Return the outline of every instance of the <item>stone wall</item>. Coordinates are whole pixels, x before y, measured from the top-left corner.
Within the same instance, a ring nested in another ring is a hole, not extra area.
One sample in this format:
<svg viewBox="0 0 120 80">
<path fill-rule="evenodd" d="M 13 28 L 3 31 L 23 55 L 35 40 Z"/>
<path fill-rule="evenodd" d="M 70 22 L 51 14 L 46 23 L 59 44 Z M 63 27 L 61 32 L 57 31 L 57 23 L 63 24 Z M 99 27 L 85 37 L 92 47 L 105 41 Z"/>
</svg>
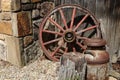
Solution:
<svg viewBox="0 0 120 80">
<path fill-rule="evenodd" d="M 2 59 L 11 62 L 13 64 L 20 66 L 25 65 L 35 59 L 41 55 L 42 55 L 43 51 L 42 53 L 41 51 L 38 40 L 38 36 L 39 26 L 41 21 L 45 14 L 44 13 L 44 8 L 42 11 L 41 6 L 42 8 L 41 4 L 44 2 L 41 0 L 0 0 L 0 59 Z M 51 2 L 50 4 L 52 4 Z"/>
</svg>

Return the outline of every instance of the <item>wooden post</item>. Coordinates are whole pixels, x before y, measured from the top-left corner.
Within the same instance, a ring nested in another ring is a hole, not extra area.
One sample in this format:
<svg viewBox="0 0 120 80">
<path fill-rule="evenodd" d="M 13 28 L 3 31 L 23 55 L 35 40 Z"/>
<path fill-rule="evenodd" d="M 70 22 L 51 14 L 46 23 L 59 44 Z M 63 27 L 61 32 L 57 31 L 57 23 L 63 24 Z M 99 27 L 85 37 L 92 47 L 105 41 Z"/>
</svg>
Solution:
<svg viewBox="0 0 120 80">
<path fill-rule="evenodd" d="M 57 80 L 85 80 L 85 75 L 86 65 L 84 55 L 81 53 L 75 53 L 72 52 L 64 54 L 61 58 L 61 67 L 60 65 L 58 76 L 59 74 L 59 79 Z"/>
</svg>

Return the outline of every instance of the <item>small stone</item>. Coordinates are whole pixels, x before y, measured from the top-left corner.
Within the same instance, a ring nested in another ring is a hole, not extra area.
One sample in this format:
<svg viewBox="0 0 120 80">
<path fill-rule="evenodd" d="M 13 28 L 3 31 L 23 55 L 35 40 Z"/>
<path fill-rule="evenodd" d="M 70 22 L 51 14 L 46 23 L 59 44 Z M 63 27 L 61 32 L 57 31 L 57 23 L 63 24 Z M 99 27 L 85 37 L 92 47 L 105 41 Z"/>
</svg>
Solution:
<svg viewBox="0 0 120 80">
<path fill-rule="evenodd" d="M 31 36 L 28 36 L 24 37 L 24 47 L 26 47 L 31 43 L 33 42 L 33 37 Z"/>
<path fill-rule="evenodd" d="M 112 57 L 111 61 L 113 62 L 111 63 L 116 63 L 117 61 L 117 55 L 115 53 Z"/>
</svg>

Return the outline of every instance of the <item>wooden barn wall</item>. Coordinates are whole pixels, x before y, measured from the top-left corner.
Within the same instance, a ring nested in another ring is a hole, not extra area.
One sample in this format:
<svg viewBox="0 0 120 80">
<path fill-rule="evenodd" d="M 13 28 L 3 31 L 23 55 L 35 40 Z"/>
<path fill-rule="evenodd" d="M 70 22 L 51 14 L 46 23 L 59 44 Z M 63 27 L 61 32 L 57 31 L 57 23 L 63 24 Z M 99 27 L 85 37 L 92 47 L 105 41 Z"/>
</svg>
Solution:
<svg viewBox="0 0 120 80">
<path fill-rule="evenodd" d="M 103 38 L 107 41 L 107 47 L 108 45 L 107 49 L 108 51 L 111 55 L 111 60 L 114 61 L 119 57 L 120 59 L 120 4 L 119 6 L 120 0 L 55 0 L 56 7 L 57 6 L 63 4 L 77 4 L 81 5 L 81 6 L 86 8 L 90 10 L 96 17 L 99 21 L 100 22 L 100 26 L 102 31 Z M 113 55 L 116 58 L 112 58 Z"/>
</svg>

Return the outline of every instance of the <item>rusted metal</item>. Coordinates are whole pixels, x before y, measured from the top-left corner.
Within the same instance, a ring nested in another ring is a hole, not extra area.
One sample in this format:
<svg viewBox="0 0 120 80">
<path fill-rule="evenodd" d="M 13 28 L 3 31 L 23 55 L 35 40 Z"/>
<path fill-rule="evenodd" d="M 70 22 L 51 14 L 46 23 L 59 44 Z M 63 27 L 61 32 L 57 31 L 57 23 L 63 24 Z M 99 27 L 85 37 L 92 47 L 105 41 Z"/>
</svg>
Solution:
<svg viewBox="0 0 120 80">
<path fill-rule="evenodd" d="M 88 65 L 87 63 L 87 77 L 86 75 L 87 79 L 85 80 L 109 80 L 108 73 L 108 64 L 92 65 Z"/>
<path fill-rule="evenodd" d="M 106 41 L 104 39 L 98 38 L 92 38 L 90 39 L 86 39 L 84 44 L 88 46 L 92 46 L 90 47 L 94 46 L 93 47 L 105 46 L 106 45 Z"/>
<path fill-rule="evenodd" d="M 105 49 L 106 41 L 102 39 L 98 38 L 94 38 L 90 39 L 85 40 L 85 42 L 84 43 L 88 46 L 86 51 L 85 54 L 86 59 L 88 64 L 103 64 L 109 62 L 109 55 L 107 51 Z"/>
<path fill-rule="evenodd" d="M 87 61 L 88 64 L 102 64 L 110 62 L 109 61 L 109 56 L 108 52 L 107 52 L 104 50 L 87 50 L 86 53 L 85 57 Z"/>
<path fill-rule="evenodd" d="M 50 60 L 59 61 L 60 57 L 65 53 L 70 52 L 82 52 L 87 49 L 86 48 L 83 43 L 84 40 L 89 38 L 82 36 L 81 35 L 81 34 L 86 32 L 90 30 L 94 30 L 98 31 L 98 32 L 95 33 L 97 34 L 99 33 L 98 29 L 99 31 L 99 23 L 92 13 L 86 9 L 81 7 L 82 6 L 76 5 L 62 5 L 55 8 L 56 9 L 51 10 L 51 12 L 45 17 L 40 25 L 39 34 L 39 40 L 42 48 L 45 54 Z M 71 9 L 71 19 L 69 23 L 66 17 L 65 10 L 67 9 Z M 91 25 L 86 27 L 81 25 L 89 18 L 90 18 L 93 23 L 94 24 L 89 24 Z M 82 15 L 81 19 L 76 23 L 75 18 Z M 56 15 L 59 15 L 61 23 L 58 23 L 60 22 L 56 20 Z M 81 15 L 77 15 L 78 13 L 78 12 L 82 13 Z M 80 29 L 80 27 L 83 27 L 83 28 Z"/>
<path fill-rule="evenodd" d="M 108 80 L 108 74 L 107 76 L 108 69 L 109 55 L 107 51 L 105 49 L 106 41 L 102 39 L 98 38 L 94 38 L 90 39 L 85 40 L 85 42 L 84 43 L 88 46 L 86 51 L 85 52 L 85 58 L 87 62 L 87 71 L 88 69 L 87 74 L 87 80 Z"/>
<path fill-rule="evenodd" d="M 64 36 L 64 40 L 67 42 L 73 42 L 74 41 L 76 37 L 75 33 L 71 30 L 67 30 L 66 32 L 65 30 Z"/>
</svg>

